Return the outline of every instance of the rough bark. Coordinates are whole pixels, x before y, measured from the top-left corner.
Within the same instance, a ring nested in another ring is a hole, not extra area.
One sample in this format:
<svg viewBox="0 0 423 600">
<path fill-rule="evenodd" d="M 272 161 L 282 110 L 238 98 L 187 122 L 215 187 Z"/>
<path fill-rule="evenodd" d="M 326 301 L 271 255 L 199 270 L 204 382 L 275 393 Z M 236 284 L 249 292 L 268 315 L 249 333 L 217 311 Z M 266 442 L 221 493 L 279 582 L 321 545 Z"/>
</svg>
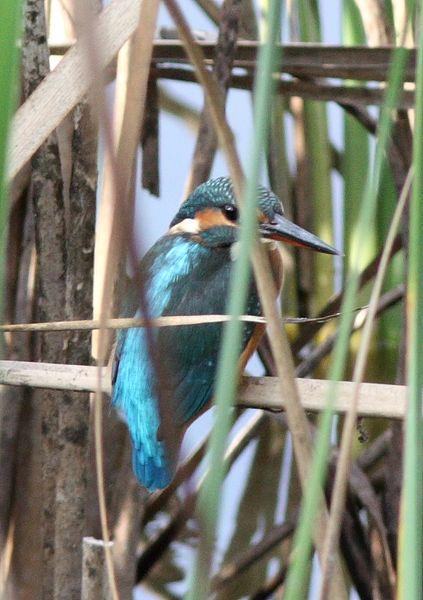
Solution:
<svg viewBox="0 0 423 600">
<path fill-rule="evenodd" d="M 92 537 L 83 537 L 83 551 L 82 580 L 81 600 L 108 600 L 112 598 L 109 586 L 105 564 L 105 543 L 101 540 L 96 539 Z M 109 542 L 109 546 L 113 548 L 113 542 Z"/>
<path fill-rule="evenodd" d="M 57 475 L 55 544 L 56 558 L 54 577 L 55 598 L 79 598 L 81 591 L 82 540 L 86 528 L 87 479 L 90 405 L 89 394 L 65 392 L 59 408 L 58 425 L 58 459 L 59 467 Z M 97 130 L 93 123 L 89 106 L 84 102 L 75 109 L 73 121 L 74 125 L 72 144 L 73 161 L 68 203 L 66 214 L 66 319 L 92 319 L 93 262 L 97 172 L 96 162 L 97 150 Z M 73 331 L 65 335 L 65 362 L 72 364 L 90 364 L 90 332 Z"/>
<path fill-rule="evenodd" d="M 36 299 L 36 318 L 43 321 L 60 319 L 64 318 L 66 254 L 65 241 L 65 226 L 61 168 L 56 136 L 52 134 L 46 141 L 33 158 L 31 181 L 35 221 L 35 243 L 37 252 Z M 39 533 L 42 540 L 42 553 L 43 565 L 41 579 L 38 575 L 37 581 L 42 580 L 42 597 L 51 598 L 53 589 L 54 569 L 54 545 L 56 480 L 58 461 L 57 447 L 58 406 L 63 400 L 63 394 L 50 391 L 36 393 L 34 405 L 35 422 L 39 422 L 41 431 L 42 507 L 43 507 Z M 49 56 L 43 0 L 27 0 L 25 7 L 25 35 L 23 49 L 23 80 L 24 96 L 28 97 L 39 84 L 49 71 Z M 48 333 L 40 336 L 37 341 L 37 355 L 40 360 L 51 362 L 61 362 L 63 358 L 63 334 Z"/>
<path fill-rule="evenodd" d="M 52 136 L 42 147 L 33 162 L 33 196 L 35 215 L 37 261 L 37 319 L 44 321 L 64 319 L 65 295 L 65 242 L 64 215 L 59 154 L 55 136 Z M 55 534 L 55 523 L 56 481 L 58 466 L 58 428 L 59 406 L 64 400 L 64 394 L 51 391 L 38 392 L 34 407 L 41 412 L 41 439 L 43 494 L 43 554 L 44 558 L 43 577 L 43 597 L 50 598 L 53 589 L 55 552 L 54 540 Z M 40 335 L 38 354 L 39 359 L 45 362 L 63 362 L 63 335 L 54 333 Z"/>
</svg>

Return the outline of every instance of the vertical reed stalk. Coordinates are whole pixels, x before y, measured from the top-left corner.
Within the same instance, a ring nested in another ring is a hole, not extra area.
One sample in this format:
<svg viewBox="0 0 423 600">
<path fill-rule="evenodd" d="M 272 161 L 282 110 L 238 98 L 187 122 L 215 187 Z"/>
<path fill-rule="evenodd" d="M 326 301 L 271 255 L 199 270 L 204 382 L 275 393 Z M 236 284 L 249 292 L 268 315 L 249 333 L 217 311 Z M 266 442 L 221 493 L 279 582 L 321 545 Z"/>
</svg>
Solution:
<svg viewBox="0 0 423 600">
<path fill-rule="evenodd" d="M 423 232 L 423 86 L 423 11 L 420 4 L 418 56 L 416 76 L 416 101 L 413 161 L 415 175 L 410 213 L 409 261 L 407 303 L 407 363 L 408 407 L 405 424 L 403 492 L 401 506 L 399 568 L 399 600 L 420 600 L 423 595 L 422 577 L 423 569 L 422 551 L 423 539 L 423 414 L 422 410 L 423 370 L 422 360 L 423 348 L 423 254 L 422 250 Z"/>
<path fill-rule="evenodd" d="M 219 360 L 215 392 L 216 402 L 216 417 L 209 445 L 208 455 L 209 473 L 205 481 L 199 497 L 199 512 L 202 530 L 196 563 L 192 577 L 188 599 L 199 600 L 208 596 L 210 581 L 209 577 L 216 527 L 219 515 L 220 492 L 225 474 L 225 468 L 223 459 L 226 439 L 229 432 L 231 420 L 231 408 L 233 404 L 237 385 L 237 375 L 236 364 L 240 351 L 242 325 L 238 318 L 244 310 L 251 273 L 250 253 L 257 236 L 256 228 L 257 186 L 263 159 L 263 149 L 267 141 L 271 103 L 272 82 L 271 77 L 275 64 L 275 54 L 273 50 L 279 29 L 280 15 L 280 0 L 272 0 L 269 4 L 269 10 L 266 30 L 263 35 L 265 42 L 259 54 L 257 76 L 255 88 L 254 136 L 250 159 L 249 177 L 246 184 L 244 208 L 242 214 L 239 259 L 235 262 L 231 280 L 228 304 L 228 312 L 233 318 L 224 329 L 223 341 Z"/>
<path fill-rule="evenodd" d="M 368 134 L 361 124 L 352 116 L 344 113 L 344 151 L 342 163 L 342 173 L 344 181 L 344 243 L 345 263 L 346 267 L 351 264 L 351 249 L 353 245 L 353 239 L 358 236 L 357 225 L 357 217 L 364 191 L 368 174 L 369 151 L 368 142 Z M 353 0 L 343 0 L 343 40 L 346 45 L 359 45 L 365 43 L 365 37 L 359 12 Z M 374 255 L 374 245 L 373 232 L 369 230 L 366 242 L 367 249 L 363 256 L 363 263 L 361 267 L 365 266 Z"/>
<path fill-rule="evenodd" d="M 17 71 L 19 54 L 18 49 L 18 40 L 20 35 L 22 11 L 22 3 L 18 0 L 2 0 L 0 7 L 0 287 L 4 290 L 5 248 L 5 242 L 6 238 L 5 231 L 9 210 L 7 195 L 6 173 L 7 161 L 7 148 L 11 118 L 14 111 L 17 97 Z M 0 300 L 0 314 L 2 316 L 3 294 Z"/>
<path fill-rule="evenodd" d="M 333 243 L 332 204 L 332 182 L 331 178 L 332 162 L 328 133 L 327 110 L 326 104 L 308 99 L 304 104 L 304 111 L 307 159 L 310 169 L 310 173 L 312 196 L 310 200 L 312 204 L 313 228 L 317 235 L 329 242 Z M 320 308 L 333 291 L 333 258 L 329 267 L 327 257 L 322 254 L 316 253 L 313 257 L 314 270 L 315 274 L 313 284 L 314 291 L 313 298 L 314 308 Z M 301 40 L 305 42 L 317 42 L 321 40 L 319 12 L 318 1 L 297 0 Z"/>
</svg>

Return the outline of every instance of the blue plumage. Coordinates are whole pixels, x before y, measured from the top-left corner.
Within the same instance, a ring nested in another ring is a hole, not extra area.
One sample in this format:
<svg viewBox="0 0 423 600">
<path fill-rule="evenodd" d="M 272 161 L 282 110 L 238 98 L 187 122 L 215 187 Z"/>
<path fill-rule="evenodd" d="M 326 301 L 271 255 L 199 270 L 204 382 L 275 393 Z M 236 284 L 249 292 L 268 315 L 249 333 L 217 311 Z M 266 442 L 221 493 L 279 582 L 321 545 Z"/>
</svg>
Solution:
<svg viewBox="0 0 423 600">
<path fill-rule="evenodd" d="M 150 316 L 155 317 L 163 315 L 224 313 L 226 297 L 225 290 L 230 272 L 229 248 L 222 249 L 216 260 L 210 260 L 209 249 L 181 236 L 165 236 L 158 241 L 144 258 L 141 264 Z M 133 463 L 135 474 L 141 483 L 151 490 L 167 486 L 173 475 L 174 461 L 167 456 L 163 441 L 156 439 L 160 423 L 151 361 L 149 355 L 145 329 L 135 328 L 122 331 L 119 335 L 116 353 L 117 366 L 113 392 L 113 404 L 125 414 L 133 445 Z M 178 426 L 186 423 L 205 406 L 211 397 L 221 332 L 221 324 L 206 324 L 198 326 L 186 326 L 153 329 L 157 355 L 161 361 L 161 369 L 166 388 L 173 397 L 173 410 Z M 207 300 L 207 291 L 203 285 L 207 272 L 209 281 L 215 282 L 220 292 L 216 298 Z M 257 297 L 251 304 L 252 314 L 259 314 Z M 245 330 L 250 330 L 252 325 L 247 325 Z M 137 316 L 142 316 L 138 309 Z"/>
<path fill-rule="evenodd" d="M 164 488 L 170 481 L 172 473 L 163 443 L 157 439 L 157 433 L 160 423 L 156 396 L 157 392 L 153 382 L 153 370 L 149 355 L 145 329 L 140 328 L 125 330 L 119 334 L 116 357 L 118 363 L 113 392 L 113 403 L 125 414 L 133 445 L 133 463 L 136 476 L 148 489 Z M 178 236 L 173 238 L 161 238 L 145 257 L 141 265 L 149 310 L 151 318 L 161 316 L 167 312 L 172 294 L 172 288 L 182 279 L 187 277 L 197 264 L 203 253 L 193 242 Z M 154 343 L 158 343 L 156 330 Z M 136 316 L 141 317 L 140 309 Z"/>
<path fill-rule="evenodd" d="M 231 269 L 231 245 L 238 240 L 238 223 L 235 202 L 230 181 L 225 177 L 202 184 L 185 202 L 172 222 L 168 234 L 158 240 L 141 261 L 139 268 L 143 282 L 150 317 L 174 315 L 222 314 L 226 312 L 227 294 Z M 161 437 L 156 383 L 148 347 L 146 331 L 140 327 L 121 331 L 118 337 L 115 359 L 112 399 L 113 403 L 125 416 L 133 445 L 133 469 L 140 483 L 151 490 L 165 487 L 172 479 L 177 456 L 170 456 Z M 223 324 L 210 323 L 201 325 L 158 328 L 152 329 L 155 353 L 160 364 L 160 394 L 172 416 L 176 429 L 183 433 L 184 427 L 207 405 L 213 394 L 213 387 Z M 260 187 L 258 193 L 264 237 L 278 237 L 287 230 L 289 239 L 299 240 L 297 228 L 284 218 L 280 202 L 272 192 Z M 127 300 L 126 316 L 141 316 L 139 292 L 135 278 Z M 253 315 L 262 314 L 255 286 L 252 281 L 246 311 Z M 254 331 L 253 323 L 245 323 L 242 346 L 245 348 Z M 306 244 L 316 248 L 318 239 L 304 231 L 308 236 Z M 321 242 L 324 252 L 330 248 Z M 296 228 L 294 237 L 290 228 Z"/>
</svg>

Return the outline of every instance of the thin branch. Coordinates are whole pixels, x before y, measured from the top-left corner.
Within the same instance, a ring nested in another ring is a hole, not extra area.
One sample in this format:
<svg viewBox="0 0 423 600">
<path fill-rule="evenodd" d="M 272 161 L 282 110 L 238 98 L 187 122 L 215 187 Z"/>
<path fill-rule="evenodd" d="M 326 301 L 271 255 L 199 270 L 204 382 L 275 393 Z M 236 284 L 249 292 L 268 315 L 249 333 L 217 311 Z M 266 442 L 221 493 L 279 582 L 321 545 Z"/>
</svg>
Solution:
<svg viewBox="0 0 423 600">
<path fill-rule="evenodd" d="M 382 88 L 370 88 L 364 85 L 358 85 L 350 86 L 331 83 L 321 79 L 314 80 L 303 78 L 294 80 L 279 79 L 276 84 L 276 89 L 279 94 L 290 97 L 300 97 L 306 99 L 335 102 L 360 121 L 367 130 L 374 134 L 376 130 L 376 122 L 360 107 L 364 105 L 381 105 L 386 91 Z M 193 71 L 179 65 L 172 66 L 165 64 L 164 66 L 156 65 L 152 72 L 159 79 L 178 81 L 183 81 L 192 83 L 197 81 Z M 233 73 L 231 78 L 230 87 L 234 89 L 252 90 L 254 83 L 254 74 L 243 74 Z M 415 94 L 413 90 L 403 90 L 398 100 L 398 108 L 408 109 L 414 107 L 415 101 Z"/>
<path fill-rule="evenodd" d="M 387 429 L 375 439 L 370 446 L 361 453 L 356 460 L 357 464 L 362 471 L 366 471 L 371 467 L 386 454 L 392 438 L 392 429 Z"/>
<path fill-rule="evenodd" d="M 227 315 L 182 315 L 180 316 L 167 316 L 150 319 L 128 318 L 121 318 L 109 319 L 102 325 L 99 320 L 85 320 L 53 321 L 41 323 L 15 324 L 0 325 L 0 331 L 20 332 L 37 331 L 73 331 L 94 330 L 102 328 L 113 330 L 118 329 L 125 329 L 135 327 L 169 327 L 185 325 L 198 325 L 206 323 L 216 323 L 229 321 L 231 317 Z M 314 318 L 298 317 L 286 317 L 281 319 L 281 323 L 302 325 L 313 323 L 325 323 L 333 319 L 339 318 L 342 314 L 340 312 Z M 239 321 L 265 324 L 268 321 L 263 317 L 252 315 L 240 315 Z M 358 312 L 368 309 L 366 305 L 361 307 L 357 307 L 353 312 Z"/>
<path fill-rule="evenodd" d="M 298 366 L 296 370 L 297 376 L 304 377 L 313 371 L 323 358 L 331 352 L 335 344 L 337 336 L 336 332 L 329 336 L 318 346 L 311 351 L 308 355 Z M 404 284 L 399 285 L 385 293 L 379 301 L 377 315 L 381 314 L 383 311 L 401 301 L 404 297 Z M 365 323 L 366 311 L 363 311 L 362 315 L 358 315 L 353 325 L 351 333 L 361 329 Z"/>
<path fill-rule="evenodd" d="M 225 322 L 231 318 L 226 315 L 188 315 L 184 316 L 168 316 L 151 319 L 127 318 L 118 318 L 106 320 L 102 325 L 99 320 L 87 320 L 65 321 L 23 324 L 10 324 L 0 326 L 0 331 L 22 332 L 31 331 L 56 331 L 79 330 L 97 330 L 101 327 L 112 330 L 119 329 L 125 329 L 135 327 L 160 327 L 203 324 L 208 323 Z M 265 318 L 252 315 L 242 315 L 241 320 L 246 322 L 265 323 Z"/>
<path fill-rule="evenodd" d="M 212 21 L 217 25 L 219 24 L 220 14 L 220 10 L 219 6 L 215 2 L 215 0 L 194 0 L 202 9 L 205 13 L 210 19 Z"/>
<path fill-rule="evenodd" d="M 286 577 L 287 571 L 287 566 L 283 566 L 276 575 L 271 578 L 261 589 L 252 594 L 249 600 L 265 600 L 270 597 L 273 597 L 274 592 L 284 583 Z"/>
<path fill-rule="evenodd" d="M 382 513 L 381 503 L 367 475 L 353 462 L 348 477 L 348 485 L 351 491 L 366 511 L 370 522 L 369 530 L 374 526 L 376 536 L 380 539 L 377 541 L 374 539 L 369 543 L 370 551 L 373 557 L 381 591 L 381 596 L 387 600 L 395 598 L 395 591 L 396 577 L 394 569 L 393 562 L 387 539 L 387 532 Z M 379 545 L 379 548 L 375 549 L 375 545 Z"/>
<path fill-rule="evenodd" d="M 293 343 L 293 349 L 294 355 L 298 355 L 303 347 L 307 345 L 317 333 L 320 328 L 319 324 L 315 323 L 303 331 Z M 360 275 L 359 286 L 360 289 L 373 279 L 376 273 L 381 260 L 382 250 L 364 269 Z M 318 316 L 319 317 L 339 311 L 343 300 L 343 292 L 334 295 Z M 396 236 L 390 255 L 390 259 L 401 250 L 402 246 L 401 236 Z"/>
<path fill-rule="evenodd" d="M 223 565 L 221 569 L 212 580 L 211 587 L 213 591 L 219 591 L 232 582 L 237 577 L 245 571 L 268 552 L 292 534 L 296 525 L 296 517 L 276 526 L 259 542 L 251 546 L 246 550 L 242 551 L 228 563 Z"/>
<path fill-rule="evenodd" d="M 298 77 L 329 77 L 339 79 L 346 79 L 376 81 L 386 81 L 392 56 L 392 46 L 383 46 L 370 48 L 366 46 L 343 46 L 311 43 L 303 44 L 294 43 L 277 46 L 277 51 L 283 56 L 279 71 Z M 185 65 L 189 64 L 182 41 L 178 39 L 157 39 L 154 41 L 153 58 L 153 65 L 177 63 Z M 240 40 L 237 45 L 234 67 L 255 69 L 260 42 L 253 40 Z M 204 40 L 197 40 L 197 44 L 201 49 L 207 65 L 212 65 L 214 60 L 216 41 Z M 404 81 L 411 82 L 415 80 L 416 48 L 409 48 L 408 52 L 409 58 L 404 75 Z M 63 55 L 69 50 L 71 46 L 51 45 L 51 51 L 52 55 Z"/>
</svg>

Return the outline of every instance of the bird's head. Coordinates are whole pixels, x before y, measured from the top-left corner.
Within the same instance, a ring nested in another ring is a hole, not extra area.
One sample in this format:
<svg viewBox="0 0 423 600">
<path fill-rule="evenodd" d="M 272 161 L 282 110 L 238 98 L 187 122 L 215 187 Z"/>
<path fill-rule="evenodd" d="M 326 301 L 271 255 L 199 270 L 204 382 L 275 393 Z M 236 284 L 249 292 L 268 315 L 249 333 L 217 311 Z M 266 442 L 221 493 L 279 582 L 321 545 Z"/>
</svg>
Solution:
<svg viewBox="0 0 423 600">
<path fill-rule="evenodd" d="M 169 234 L 182 235 L 189 237 L 205 246 L 212 247 L 230 246 L 239 240 L 239 216 L 232 184 L 230 179 L 226 177 L 220 177 L 206 182 L 198 187 L 186 200 L 182 205 L 170 225 Z M 331 254 L 339 254 L 336 250 L 311 233 L 289 221 L 285 216 L 281 202 L 274 193 L 260 185 L 257 190 L 258 196 L 258 211 L 259 231 L 262 238 L 285 242 L 292 245 L 310 248 L 320 252 Z"/>
</svg>

